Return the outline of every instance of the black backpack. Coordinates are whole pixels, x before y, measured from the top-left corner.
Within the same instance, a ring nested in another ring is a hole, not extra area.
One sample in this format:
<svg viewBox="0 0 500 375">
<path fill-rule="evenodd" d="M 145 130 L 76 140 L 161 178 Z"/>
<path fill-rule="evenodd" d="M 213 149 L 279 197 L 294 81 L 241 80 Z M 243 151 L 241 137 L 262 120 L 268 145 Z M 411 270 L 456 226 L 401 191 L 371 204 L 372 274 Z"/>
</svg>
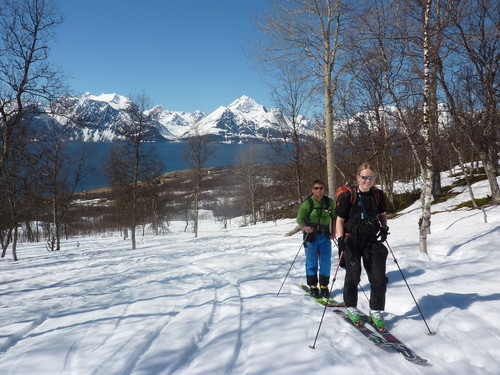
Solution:
<svg viewBox="0 0 500 375">
<path fill-rule="evenodd" d="M 354 217 L 349 217 L 345 224 L 346 232 L 355 236 L 356 240 L 361 241 L 372 240 L 376 239 L 378 233 L 381 227 L 381 224 L 378 218 L 378 215 L 374 217 L 369 216 L 365 208 L 365 204 L 356 187 L 352 186 L 353 187 L 342 187 L 337 190 L 337 201 L 342 193 L 347 194 L 351 207 L 350 209 L 355 206 L 359 198 L 361 209 L 358 215 Z M 374 188 L 376 189 L 372 189 L 375 205 L 378 209 L 381 198 L 381 190 Z"/>
</svg>

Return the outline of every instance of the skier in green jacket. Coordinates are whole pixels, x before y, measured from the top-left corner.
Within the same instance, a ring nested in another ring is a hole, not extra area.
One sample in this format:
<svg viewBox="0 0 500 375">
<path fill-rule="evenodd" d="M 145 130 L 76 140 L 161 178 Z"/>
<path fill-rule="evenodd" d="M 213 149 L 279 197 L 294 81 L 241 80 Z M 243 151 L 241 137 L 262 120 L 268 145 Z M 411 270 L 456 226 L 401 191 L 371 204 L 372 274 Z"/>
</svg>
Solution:
<svg viewBox="0 0 500 375">
<path fill-rule="evenodd" d="M 335 218 L 335 201 L 324 194 L 324 183 L 320 180 L 314 180 L 311 188 L 312 194 L 300 206 L 297 218 L 297 222 L 304 234 L 304 245 L 306 260 L 306 281 L 311 291 L 311 295 L 316 298 L 322 297 L 329 298 L 330 292 L 328 288 L 330 277 L 332 249 L 331 240 L 333 236 L 332 223 Z M 319 280 L 320 288 L 317 285 Z"/>
</svg>

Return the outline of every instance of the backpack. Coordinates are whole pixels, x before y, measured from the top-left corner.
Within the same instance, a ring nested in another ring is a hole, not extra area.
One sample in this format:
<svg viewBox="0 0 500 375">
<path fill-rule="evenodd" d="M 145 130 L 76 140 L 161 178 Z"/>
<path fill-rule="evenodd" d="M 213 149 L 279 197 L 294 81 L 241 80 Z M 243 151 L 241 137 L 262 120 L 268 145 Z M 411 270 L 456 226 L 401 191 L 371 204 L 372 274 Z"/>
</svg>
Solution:
<svg viewBox="0 0 500 375">
<path fill-rule="evenodd" d="M 350 203 L 352 207 L 356 202 L 358 197 L 357 190 L 358 189 L 354 186 L 340 186 L 336 191 L 336 204 L 338 205 L 339 198 L 341 194 L 347 191 L 349 192 L 350 196 Z M 373 190 L 375 201 L 376 206 L 378 207 L 380 203 L 380 190 L 375 188 Z"/>
<path fill-rule="evenodd" d="M 347 233 L 355 234 L 359 241 L 363 238 L 373 238 L 379 232 L 380 222 L 378 218 L 366 218 L 366 212 L 363 205 L 363 202 L 361 201 L 362 210 L 361 215 L 361 221 L 359 218 L 355 218 L 346 222 L 345 227 Z M 356 186 L 342 186 L 337 189 L 336 194 L 337 204 L 338 206 L 339 199 L 342 194 L 348 194 L 351 208 L 355 205 L 358 199 L 358 190 Z M 381 191 L 376 188 L 372 190 L 376 207 L 378 208 L 381 200 Z"/>
<path fill-rule="evenodd" d="M 306 222 L 309 222 L 310 220 L 310 216 L 313 210 L 315 209 L 313 200 L 312 199 L 312 194 L 310 194 L 307 198 L 309 205 L 309 209 Z M 329 196 L 324 195 L 322 203 L 320 207 L 316 207 L 316 209 L 318 209 L 329 208 L 331 204 L 331 198 L 327 197 Z M 326 206 L 323 204 L 326 203 Z"/>
<path fill-rule="evenodd" d="M 306 223 L 310 223 L 310 216 L 314 209 L 321 210 L 326 208 L 329 210 L 331 203 L 332 199 L 325 195 L 324 196 L 320 207 L 314 207 L 314 204 L 311 193 L 307 198 L 309 205 L 309 210 L 306 219 Z M 308 234 L 304 232 L 302 237 L 309 242 L 314 242 L 316 237 L 315 235 L 316 231 L 320 225 L 318 222 L 315 226 L 315 232 Z M 334 226 L 331 221 L 327 231 L 329 236 L 334 230 Z M 329 212 L 331 218 L 332 216 L 332 212 Z M 326 207 L 325 205 L 326 202 Z"/>
</svg>

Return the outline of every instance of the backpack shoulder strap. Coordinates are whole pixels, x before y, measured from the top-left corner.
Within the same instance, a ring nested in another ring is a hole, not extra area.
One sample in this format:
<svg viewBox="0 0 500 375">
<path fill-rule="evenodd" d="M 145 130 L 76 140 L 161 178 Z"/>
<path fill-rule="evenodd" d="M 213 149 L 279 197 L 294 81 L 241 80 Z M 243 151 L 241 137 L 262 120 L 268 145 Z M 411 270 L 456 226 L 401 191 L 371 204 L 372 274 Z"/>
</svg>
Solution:
<svg viewBox="0 0 500 375">
<path fill-rule="evenodd" d="M 314 209 L 314 203 L 312 199 L 312 194 L 307 197 L 307 200 L 309 204 L 309 210 L 306 218 L 306 222 L 309 222 L 310 220 L 310 216 L 312 212 Z"/>
<path fill-rule="evenodd" d="M 375 198 L 375 203 L 377 207 L 378 208 L 380 204 L 381 196 L 381 192 L 378 188 L 374 188 L 373 190 L 374 200 Z"/>
<path fill-rule="evenodd" d="M 310 216 L 313 210 L 315 209 L 314 204 L 312 197 L 312 194 L 307 197 L 307 200 L 309 204 L 309 210 L 307 215 L 306 222 L 309 222 L 310 220 Z M 325 195 L 324 198 L 321 203 L 320 207 L 316 207 L 321 210 L 324 208 L 326 202 L 326 208 L 329 208 L 331 203 L 330 204 L 331 200 L 332 199 Z"/>
<path fill-rule="evenodd" d="M 356 202 L 358 197 L 358 196 L 357 192 L 358 194 L 357 187 L 355 186 L 351 186 L 345 191 L 349 192 L 350 203 L 352 207 Z"/>
<path fill-rule="evenodd" d="M 358 198 L 358 191 L 357 187 L 353 186 L 350 187 L 351 197 L 351 205 L 354 205 Z"/>
<path fill-rule="evenodd" d="M 333 219 L 335 214 L 333 210 L 333 212 L 331 211 L 330 210 L 332 202 L 335 203 L 335 201 L 331 198 L 325 195 L 324 198 L 326 205 L 326 207 L 328 211 L 331 218 Z"/>
<path fill-rule="evenodd" d="M 381 191 L 377 188 L 373 188 L 372 190 L 375 201 L 376 207 L 378 208 L 380 204 L 381 196 Z M 351 205 L 353 205 L 356 201 L 358 196 L 358 192 L 356 187 L 353 186 L 349 188 L 349 189 L 351 196 Z"/>
</svg>

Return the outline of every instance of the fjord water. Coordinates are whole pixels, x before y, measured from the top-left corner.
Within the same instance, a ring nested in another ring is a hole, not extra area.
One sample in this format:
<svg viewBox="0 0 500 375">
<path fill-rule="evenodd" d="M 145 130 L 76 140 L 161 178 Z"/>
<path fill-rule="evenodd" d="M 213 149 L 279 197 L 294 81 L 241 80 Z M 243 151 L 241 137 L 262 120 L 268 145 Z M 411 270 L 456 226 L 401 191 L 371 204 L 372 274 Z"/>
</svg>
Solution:
<svg viewBox="0 0 500 375">
<path fill-rule="evenodd" d="M 104 172 L 105 161 L 112 146 L 119 145 L 119 142 L 96 142 L 92 143 L 84 142 L 71 142 L 68 147 L 72 156 L 76 158 L 85 150 L 85 166 L 90 171 L 85 177 L 76 191 L 90 190 L 106 186 L 108 185 L 106 176 Z M 251 147 L 255 147 L 261 163 L 265 163 L 269 158 L 266 157 L 269 146 L 264 144 L 229 144 L 215 143 L 216 151 L 207 163 L 207 167 L 215 167 L 232 165 L 237 164 L 240 156 Z M 189 168 L 184 158 L 184 142 L 162 142 L 151 144 L 154 152 L 163 163 L 165 167 L 164 173 L 175 171 L 184 170 Z"/>
</svg>

